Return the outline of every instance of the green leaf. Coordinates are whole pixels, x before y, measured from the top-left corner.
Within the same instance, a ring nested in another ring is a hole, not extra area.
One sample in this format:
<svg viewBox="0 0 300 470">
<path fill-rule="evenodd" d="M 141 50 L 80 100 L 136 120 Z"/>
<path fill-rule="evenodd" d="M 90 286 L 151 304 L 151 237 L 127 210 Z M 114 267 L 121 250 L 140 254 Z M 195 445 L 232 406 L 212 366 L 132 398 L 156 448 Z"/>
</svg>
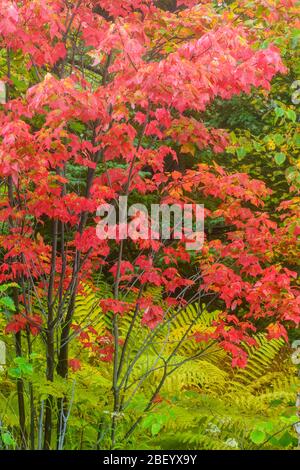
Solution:
<svg viewBox="0 0 300 470">
<path fill-rule="evenodd" d="M 297 168 L 295 166 L 291 166 L 286 169 L 286 177 L 290 179 L 293 179 L 295 176 L 297 172 Z"/>
<path fill-rule="evenodd" d="M 258 152 L 262 151 L 263 147 L 264 146 L 259 143 L 255 141 L 253 141 L 253 145 L 254 149 Z"/>
<path fill-rule="evenodd" d="M 33 373 L 33 368 L 32 364 L 31 364 L 27 363 L 29 364 L 24 364 L 21 370 L 23 371 L 21 372 L 27 375 L 29 375 Z"/>
<path fill-rule="evenodd" d="M 279 165 L 281 165 L 286 160 L 286 156 L 283 152 L 279 152 L 274 155 L 275 162 Z"/>
<path fill-rule="evenodd" d="M 28 83 L 25 82 L 27 81 L 17 79 L 16 77 L 12 77 L 12 81 L 17 91 L 22 92 L 26 91 L 28 87 Z"/>
<path fill-rule="evenodd" d="M 237 139 L 236 134 L 232 131 L 233 132 L 230 132 L 231 141 L 234 145 L 235 144 L 237 143 Z"/>
<path fill-rule="evenodd" d="M 281 421 L 287 424 L 294 425 L 297 421 L 297 415 L 294 415 L 294 414 L 290 416 L 280 416 L 280 421 Z"/>
<path fill-rule="evenodd" d="M 21 369 L 19 368 L 10 368 L 8 371 L 8 375 L 12 378 L 21 378 L 22 374 Z"/>
<path fill-rule="evenodd" d="M 297 133 L 293 136 L 293 140 L 296 146 L 299 147 L 300 147 L 300 134 L 298 133 Z"/>
<path fill-rule="evenodd" d="M 273 423 L 269 421 L 263 423 L 259 426 L 258 427 L 257 429 L 261 430 L 259 431 L 264 431 L 269 433 L 272 432 L 273 428 Z"/>
<path fill-rule="evenodd" d="M 0 286 L 0 293 L 5 291 L 12 287 L 18 287 L 19 289 L 19 285 L 17 283 L 11 282 L 13 283 L 4 284 Z"/>
<path fill-rule="evenodd" d="M 274 142 L 275 140 L 276 145 L 280 145 L 284 142 L 284 138 L 282 134 L 275 134 L 273 137 Z"/>
<path fill-rule="evenodd" d="M 283 400 L 281 398 L 277 399 L 271 400 L 270 405 L 272 407 L 277 407 L 277 406 L 282 404 Z"/>
<path fill-rule="evenodd" d="M 152 436 L 154 436 L 158 434 L 161 428 L 161 424 L 157 422 L 155 423 L 153 423 L 151 427 L 151 432 Z"/>
<path fill-rule="evenodd" d="M 146 429 L 147 428 L 151 427 L 151 426 L 153 423 L 154 416 L 152 414 L 148 415 L 143 421 L 142 424 L 142 428 Z"/>
<path fill-rule="evenodd" d="M 275 113 L 277 117 L 282 117 L 285 113 L 284 109 L 280 108 L 281 107 L 276 107 L 275 109 Z"/>
<path fill-rule="evenodd" d="M 287 447 L 292 444 L 293 444 L 294 440 L 294 438 L 287 430 L 278 440 L 278 444 L 282 447 Z"/>
<path fill-rule="evenodd" d="M 285 114 L 286 114 L 287 118 L 293 122 L 296 122 L 296 116 L 297 118 L 295 111 L 291 109 L 288 109 Z"/>
<path fill-rule="evenodd" d="M 12 311 L 15 311 L 15 306 L 13 301 L 10 297 L 6 296 L 1 298 L 0 299 L 0 306 L 3 306 L 7 308 Z"/>
<path fill-rule="evenodd" d="M 164 48 L 167 53 L 169 53 L 173 52 L 174 48 L 172 45 L 166 45 Z"/>
<path fill-rule="evenodd" d="M 255 430 L 251 432 L 250 437 L 251 441 L 256 444 L 260 444 L 265 441 L 266 436 L 265 432 L 259 430 Z"/>
<path fill-rule="evenodd" d="M 12 446 L 14 447 L 16 443 L 15 442 L 15 441 L 9 432 L 4 432 L 1 434 L 1 438 L 5 446 Z"/>
<path fill-rule="evenodd" d="M 238 159 L 238 160 L 242 160 L 247 153 L 247 151 L 245 147 L 239 147 L 236 151 Z"/>
<path fill-rule="evenodd" d="M 77 121 L 74 121 L 69 123 L 69 126 L 71 130 L 80 134 L 84 132 L 85 128 L 85 126 L 81 123 Z"/>
<path fill-rule="evenodd" d="M 15 368 L 10 368 L 9 371 L 9 375 L 12 377 L 19 378 L 23 375 L 31 375 L 33 372 L 33 368 L 32 364 L 28 362 L 26 358 L 22 357 L 17 357 L 14 359 L 14 363 L 18 366 Z"/>
</svg>

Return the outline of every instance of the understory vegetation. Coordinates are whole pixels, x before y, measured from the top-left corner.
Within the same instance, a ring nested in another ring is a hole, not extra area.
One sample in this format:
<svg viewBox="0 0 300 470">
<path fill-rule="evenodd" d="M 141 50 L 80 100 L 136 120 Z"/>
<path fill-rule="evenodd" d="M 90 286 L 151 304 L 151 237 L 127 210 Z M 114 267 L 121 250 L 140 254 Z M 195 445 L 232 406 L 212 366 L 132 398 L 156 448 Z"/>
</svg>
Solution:
<svg viewBox="0 0 300 470">
<path fill-rule="evenodd" d="M 297 450 L 300 445 L 300 306 L 299 283 L 300 140 L 299 123 L 300 84 L 299 49 L 299 2 L 295 0 L 238 0 L 230 1 L 162 0 L 30 0 L 0 0 L 0 450 L 140 450 Z M 160 225 L 151 231 L 152 205 L 174 208 L 168 219 L 169 237 L 161 235 Z M 189 207 L 190 230 L 176 226 L 174 213 Z M 199 206 L 204 210 L 204 226 L 195 223 Z M 130 208 L 128 218 L 121 219 L 123 199 Z"/>
</svg>

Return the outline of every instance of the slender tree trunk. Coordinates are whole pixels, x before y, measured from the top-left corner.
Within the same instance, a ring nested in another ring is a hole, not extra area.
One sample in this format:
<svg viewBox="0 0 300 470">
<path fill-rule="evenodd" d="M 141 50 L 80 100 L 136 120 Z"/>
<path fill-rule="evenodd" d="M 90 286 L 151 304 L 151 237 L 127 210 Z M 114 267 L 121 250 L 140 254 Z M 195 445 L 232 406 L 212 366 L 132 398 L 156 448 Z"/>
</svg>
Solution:
<svg viewBox="0 0 300 470">
<path fill-rule="evenodd" d="M 26 421 L 26 415 L 24 395 L 24 384 L 22 379 L 17 379 L 17 387 L 18 405 L 19 419 L 19 423 L 21 438 L 21 448 L 26 450 L 27 446 L 27 442 Z M 15 348 L 17 357 L 22 357 L 22 345 L 21 332 L 17 332 L 15 336 Z"/>
<path fill-rule="evenodd" d="M 58 233 L 58 221 L 54 219 L 53 224 L 51 265 L 48 293 L 48 319 L 47 323 L 46 346 L 47 365 L 46 376 L 47 380 L 53 382 L 54 377 L 55 363 L 54 334 L 54 282 L 56 270 L 57 241 Z M 46 401 L 45 408 L 45 424 L 44 445 L 44 449 L 50 449 L 51 445 L 52 429 L 52 418 L 53 400 L 53 396 L 49 395 Z"/>
<path fill-rule="evenodd" d="M 69 306 L 65 321 L 62 328 L 61 336 L 60 341 L 60 345 L 57 368 L 57 372 L 62 378 L 66 379 L 68 376 L 68 358 L 69 354 L 68 345 L 68 341 L 70 330 L 71 322 L 73 317 L 77 287 L 75 287 L 74 292 L 71 297 Z M 60 438 L 63 431 L 63 416 L 65 416 L 67 412 L 67 397 L 58 399 L 58 410 L 57 433 L 57 449 L 59 448 Z"/>
<path fill-rule="evenodd" d="M 64 380 L 68 375 L 68 364 L 69 348 L 68 346 L 72 320 L 74 315 L 75 303 L 79 280 L 79 275 L 81 259 L 81 252 L 76 249 L 74 256 L 73 272 L 71 282 L 70 297 L 67 312 L 64 320 L 62 324 L 62 328 L 60 338 L 60 343 L 58 357 L 57 372 Z M 58 401 L 58 407 L 57 442 L 57 446 L 59 441 L 59 435 L 61 431 L 60 418 L 66 412 L 67 406 L 67 398 Z M 95 170 L 90 168 L 88 170 L 85 191 L 85 198 L 89 198 L 91 189 L 95 174 Z M 88 217 L 88 213 L 84 212 L 81 215 L 77 233 L 82 234 L 86 225 Z M 63 308 L 64 300 L 61 292 L 61 297 L 59 300 L 59 306 L 58 310 L 61 320 L 63 317 Z M 95 163 L 97 164 L 102 153 L 98 153 Z M 95 143 L 95 133 L 92 141 Z"/>
<path fill-rule="evenodd" d="M 17 379 L 17 393 L 18 401 L 19 421 L 19 425 L 21 437 L 21 448 L 26 449 L 27 445 L 26 422 L 26 415 L 24 395 L 24 384 L 22 379 Z M 17 332 L 15 336 L 15 346 L 16 356 L 21 358 L 22 354 L 22 341 L 21 332 Z M 8 178 L 8 197 L 10 206 L 13 208 L 15 204 L 14 196 L 13 191 L 13 181 L 11 175 Z M 9 48 L 7 50 L 7 75 L 10 80 L 11 74 L 11 52 Z M 13 297 L 16 309 L 16 313 L 19 313 L 19 308 L 18 291 L 15 286 L 13 289 Z M 10 94 L 9 85 L 7 85 L 6 102 L 10 101 L 9 100 Z M 12 218 L 9 218 L 9 229 L 13 229 L 13 222 Z"/>
<path fill-rule="evenodd" d="M 19 378 L 17 381 L 17 391 L 18 403 L 19 419 L 19 423 L 21 438 L 21 448 L 26 450 L 27 444 L 26 421 L 26 415 L 24 395 L 24 386 L 23 379 Z M 22 339 L 20 331 L 15 334 L 15 349 L 17 358 L 22 356 Z M 14 207 L 13 182 L 11 176 L 8 179 L 8 193 L 10 205 L 12 207 Z M 19 314 L 19 309 L 18 288 L 14 286 L 13 291 L 13 298 L 16 310 L 16 314 Z M 9 218 L 9 226 L 11 230 L 13 227 L 13 221 Z M 19 279 L 16 279 L 17 284 Z"/>
<path fill-rule="evenodd" d="M 52 416 L 53 400 L 53 396 L 49 395 L 46 400 L 45 407 L 44 443 L 44 450 L 50 449 L 51 445 L 52 429 Z M 54 344 L 53 331 L 49 331 L 47 335 L 47 371 L 46 376 L 47 380 L 52 382 L 54 377 Z"/>
<path fill-rule="evenodd" d="M 34 394 L 32 382 L 30 382 L 29 385 L 29 389 L 30 411 L 30 449 L 33 450 L 35 449 L 35 415 L 34 398 Z M 32 352 L 31 342 L 30 337 L 30 331 L 28 327 L 26 332 L 27 338 L 28 352 L 29 358 L 29 362 L 31 362 L 30 356 Z"/>
</svg>

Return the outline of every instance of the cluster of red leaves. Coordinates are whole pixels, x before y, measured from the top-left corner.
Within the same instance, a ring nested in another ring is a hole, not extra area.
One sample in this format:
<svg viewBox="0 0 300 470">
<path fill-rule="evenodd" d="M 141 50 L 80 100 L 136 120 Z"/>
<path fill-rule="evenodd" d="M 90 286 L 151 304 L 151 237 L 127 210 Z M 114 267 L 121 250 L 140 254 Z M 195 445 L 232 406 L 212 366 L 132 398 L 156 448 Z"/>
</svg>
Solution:
<svg viewBox="0 0 300 470">
<path fill-rule="evenodd" d="M 20 314 L 15 314 L 13 317 L 5 327 L 5 333 L 7 334 L 11 333 L 15 334 L 21 331 L 23 331 L 29 328 L 31 334 L 34 336 L 38 335 L 40 333 L 43 321 L 39 315 L 34 315 L 28 316 Z"/>
<path fill-rule="evenodd" d="M 69 367 L 71 368 L 73 372 L 76 372 L 80 370 L 81 368 L 81 361 L 78 359 L 74 358 L 70 358 L 68 362 Z"/>
<path fill-rule="evenodd" d="M 80 344 L 86 349 L 91 352 L 95 355 L 98 360 L 105 362 L 111 362 L 113 358 L 114 350 L 114 338 L 110 332 L 106 332 L 105 334 L 99 334 L 96 329 L 89 325 L 85 330 L 81 330 L 80 325 L 73 324 L 72 329 L 77 333 Z M 118 344 L 122 345 L 123 343 L 122 339 L 120 339 Z"/>
<path fill-rule="evenodd" d="M 41 77 L 22 99 L 10 100 L 0 113 L 0 176 L 12 180 L 17 204 L 12 204 L 7 193 L 0 196 L 0 220 L 12 226 L 9 237 L 0 236 L 0 242 L 5 254 L 0 269 L 0 282 L 22 278 L 33 280 L 41 292 L 48 292 L 52 248 L 36 231 L 36 227 L 55 220 L 68 231 L 63 253 L 56 252 L 54 289 L 66 292 L 70 287 L 78 254 L 84 255 L 84 268 L 80 271 L 78 285 L 82 286 L 101 265 L 113 276 L 120 289 L 131 283 L 141 286 L 163 286 L 166 306 L 184 304 L 184 291 L 190 286 L 218 296 L 224 303 L 224 316 L 216 322 L 213 336 L 233 357 L 234 365 L 244 366 L 245 354 L 238 345 L 243 341 L 250 341 L 256 319 L 269 319 L 269 337 L 286 336 L 285 326 L 300 324 L 299 293 L 295 286 L 294 274 L 276 261 L 276 253 L 293 252 L 299 231 L 293 215 L 279 227 L 263 209 L 263 199 L 271 194 L 262 182 L 250 179 L 246 174 L 229 174 L 217 165 L 198 165 L 195 169 L 167 171 L 166 164 L 170 159 L 176 166 L 180 155 L 210 147 L 216 152 L 223 151 L 227 143 L 226 132 L 220 129 L 207 129 L 204 123 L 192 117 L 187 111 L 203 112 L 215 98 L 229 99 L 242 92 L 249 93 L 253 86 L 269 90 L 271 80 L 276 73 L 286 70 L 274 45 L 261 49 L 254 47 L 250 31 L 238 25 L 237 17 L 214 12 L 212 6 L 189 0 L 177 1 L 178 13 L 162 12 L 152 0 L 66 2 L 62 0 L 30 1 L 1 0 L 0 25 L 0 43 L 3 49 L 22 53 L 35 72 L 40 70 Z M 111 202 L 126 192 L 157 195 L 163 203 L 180 205 L 205 199 L 213 202 L 211 210 L 206 209 L 206 218 L 222 218 L 227 226 L 232 227 L 222 239 L 205 240 L 199 262 L 202 278 L 198 285 L 184 274 L 183 264 L 191 260 L 182 242 L 166 247 L 162 240 L 134 240 L 135 250 L 144 252 L 134 262 L 110 260 L 111 246 L 107 240 L 99 241 L 93 226 L 83 226 L 82 220 L 97 222 L 96 209 L 101 204 Z M 80 36 L 83 46 L 87 47 L 96 73 L 108 67 L 98 87 L 92 87 L 74 63 L 71 74 L 65 75 L 69 32 Z M 101 336 L 91 329 L 79 333 L 80 342 L 104 360 L 111 360 L 114 352 L 113 339 L 110 334 Z M 143 295 L 139 305 L 142 315 L 142 324 L 153 329 L 165 319 L 165 309 Z M 189 30 L 189 35 L 169 50 L 158 33 L 162 16 L 171 27 Z M 68 184 L 65 168 L 71 164 L 88 171 L 90 178 L 85 195 Z M 122 300 L 102 299 L 102 311 L 124 314 L 136 306 Z M 33 326 L 17 316 L 7 327 L 7 331 L 21 331 L 28 324 L 34 334 Z M 275 18 L 282 5 L 293 6 L 293 0 L 282 0 L 270 9 L 271 20 Z M 94 174 L 100 155 L 107 168 L 100 177 Z M 87 131 L 84 138 L 72 129 L 75 123 Z M 79 369 L 78 363 L 71 359 L 70 368 Z M 35 117 L 42 117 L 40 125 L 33 124 Z M 153 254 L 161 254 L 159 266 Z M 243 321 L 237 316 L 241 310 Z"/>
</svg>

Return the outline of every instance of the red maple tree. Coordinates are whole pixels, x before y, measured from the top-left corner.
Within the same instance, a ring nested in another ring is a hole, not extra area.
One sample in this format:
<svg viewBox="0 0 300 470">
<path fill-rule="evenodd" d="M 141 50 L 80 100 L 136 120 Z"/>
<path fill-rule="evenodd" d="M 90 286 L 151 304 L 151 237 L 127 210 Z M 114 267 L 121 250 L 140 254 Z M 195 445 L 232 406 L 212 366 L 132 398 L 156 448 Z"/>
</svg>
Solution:
<svg viewBox="0 0 300 470">
<path fill-rule="evenodd" d="M 98 338 L 98 350 L 104 359 L 113 361 L 114 413 L 120 412 L 125 358 L 133 325 L 140 322 L 141 328 L 149 328 L 149 340 L 157 328 L 189 303 L 204 300 L 208 305 L 216 299 L 221 300 L 222 310 L 209 335 L 194 334 L 199 343 L 215 341 L 232 354 L 232 365 L 243 367 L 248 359 L 241 343 L 255 344 L 253 333 L 261 319 L 270 337 L 287 337 L 286 327 L 300 322 L 300 298 L 294 280 L 295 276 L 275 254 L 282 243 L 296 244 L 297 233 L 280 227 L 264 209 L 264 200 L 271 194 L 263 182 L 251 179 L 245 174 L 229 174 L 217 165 L 201 163 L 201 149 L 209 147 L 215 152 L 222 152 L 228 143 L 225 130 L 207 128 L 200 115 L 217 98 L 228 99 L 240 93 L 250 93 L 252 86 L 268 90 L 273 75 L 286 72 L 275 46 L 259 49 L 254 46 L 250 32 L 225 12 L 216 12 L 210 4 L 196 1 L 177 1 L 177 9 L 172 12 L 162 10 L 158 2 L 147 0 L 84 1 L 68 2 L 63 0 L 21 1 L 0 0 L 0 47 L 6 51 L 8 100 L 0 112 L 0 173 L 6 185 L 0 196 L 0 218 L 7 228 L 0 236 L 3 253 L 0 266 L 0 282 L 17 281 L 21 291 L 15 291 L 16 314 L 6 328 L 7 332 L 16 334 L 17 355 L 22 355 L 22 331 L 29 327 L 30 334 L 44 334 L 47 363 L 47 379 L 53 381 L 56 369 L 59 376 L 67 377 L 69 367 L 78 371 L 81 362 L 68 357 L 68 348 L 73 319 L 76 296 L 100 269 L 112 277 L 114 296 L 101 301 L 101 310 L 114 314 L 113 329 L 105 338 Z M 204 202 L 206 221 L 221 218 L 226 229 L 222 236 L 205 237 L 204 246 L 195 254 L 186 250 L 184 240 L 102 240 L 96 234 L 97 206 L 107 203 L 115 204 L 119 196 L 129 196 L 133 202 L 146 197 L 157 203 L 177 204 Z M 14 57 L 20 50 L 33 79 L 25 94 L 16 93 L 13 84 Z M 49 395 L 45 418 L 45 448 L 51 445 L 52 399 Z M 124 338 L 119 338 L 118 317 L 133 311 L 131 323 Z M 157 303 L 146 292 L 148 286 L 163 286 L 163 302 Z M 40 316 L 32 316 L 30 303 L 42 298 L 47 300 Z M 95 347 L 96 332 L 90 330 L 80 339 L 85 347 Z M 198 156 L 192 169 L 185 161 L 187 153 Z M 82 185 L 76 186 L 71 178 L 74 170 L 80 175 Z M 158 396 L 162 383 L 155 390 L 153 399 Z M 115 422 L 112 427 L 112 442 L 115 431 Z M 54 346 L 57 341 L 60 349 L 56 352 Z M 19 392 L 19 407 L 23 395 Z"/>
</svg>

